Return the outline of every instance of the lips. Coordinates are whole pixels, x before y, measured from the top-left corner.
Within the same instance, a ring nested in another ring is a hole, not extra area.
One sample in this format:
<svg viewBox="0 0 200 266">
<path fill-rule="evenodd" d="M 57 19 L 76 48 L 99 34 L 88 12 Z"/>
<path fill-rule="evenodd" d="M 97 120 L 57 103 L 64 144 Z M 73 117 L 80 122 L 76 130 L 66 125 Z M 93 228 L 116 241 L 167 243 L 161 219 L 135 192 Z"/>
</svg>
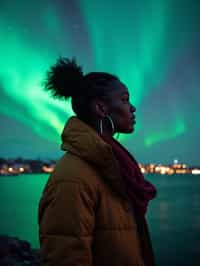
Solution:
<svg viewBox="0 0 200 266">
<path fill-rule="evenodd" d="M 136 123 L 136 121 L 135 116 L 132 116 L 131 119 L 132 122 L 135 123 Z"/>
</svg>

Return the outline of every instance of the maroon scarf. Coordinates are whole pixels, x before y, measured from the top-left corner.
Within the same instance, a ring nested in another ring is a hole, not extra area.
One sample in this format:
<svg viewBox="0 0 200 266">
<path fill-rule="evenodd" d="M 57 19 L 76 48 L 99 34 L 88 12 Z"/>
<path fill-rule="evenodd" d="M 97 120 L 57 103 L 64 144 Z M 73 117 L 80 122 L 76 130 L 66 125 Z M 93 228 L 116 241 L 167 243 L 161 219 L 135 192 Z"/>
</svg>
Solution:
<svg viewBox="0 0 200 266">
<path fill-rule="evenodd" d="M 124 179 L 127 191 L 128 196 L 130 199 L 132 204 L 136 209 L 138 211 L 143 215 L 145 215 L 149 201 L 155 197 L 156 195 L 156 189 L 151 183 L 144 179 L 144 177 L 137 162 L 131 154 L 118 142 L 113 138 L 109 138 L 105 136 L 102 136 L 105 142 L 111 145 L 114 153 L 118 161 L 120 166 L 120 170 L 121 174 Z"/>
</svg>

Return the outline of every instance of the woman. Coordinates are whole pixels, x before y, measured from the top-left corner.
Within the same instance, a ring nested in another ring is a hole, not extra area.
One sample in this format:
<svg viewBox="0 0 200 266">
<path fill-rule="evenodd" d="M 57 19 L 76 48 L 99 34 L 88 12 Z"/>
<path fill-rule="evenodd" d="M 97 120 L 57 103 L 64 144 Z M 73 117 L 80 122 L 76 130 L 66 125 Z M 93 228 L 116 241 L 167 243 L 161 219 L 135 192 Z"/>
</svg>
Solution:
<svg viewBox="0 0 200 266">
<path fill-rule="evenodd" d="M 77 65 L 74 59 L 60 58 L 48 73 L 46 85 L 46 89 L 51 91 L 53 96 L 67 99 L 71 96 L 72 102 L 72 107 L 76 115 L 70 118 L 67 122 L 62 133 L 62 142 L 61 149 L 67 151 L 57 163 L 53 172 L 49 178 L 39 204 L 39 233 L 43 266 L 142 266 L 155 266 L 151 243 L 145 218 L 148 202 L 155 197 L 156 189 L 143 176 L 136 161 L 124 147 L 113 138 L 114 133 L 130 133 L 134 131 L 135 123 L 135 113 L 136 109 L 129 101 L 129 93 L 127 88 L 117 77 L 107 73 L 99 72 L 94 72 L 84 75 L 80 66 Z"/>
</svg>

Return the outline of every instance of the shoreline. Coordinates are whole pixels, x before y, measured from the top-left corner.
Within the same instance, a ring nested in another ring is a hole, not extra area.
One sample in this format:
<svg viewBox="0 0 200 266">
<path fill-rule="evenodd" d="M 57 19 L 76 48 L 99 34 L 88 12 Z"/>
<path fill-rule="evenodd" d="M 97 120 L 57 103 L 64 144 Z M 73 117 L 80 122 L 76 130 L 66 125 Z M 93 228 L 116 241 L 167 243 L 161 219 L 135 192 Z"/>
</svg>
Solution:
<svg viewBox="0 0 200 266">
<path fill-rule="evenodd" d="M 0 235 L 0 265 L 25 266 L 25 265 L 38 266 L 40 265 L 40 249 L 38 249 L 32 248 L 31 244 L 27 241 L 26 240 L 22 240 L 16 237 L 5 235 Z"/>
</svg>

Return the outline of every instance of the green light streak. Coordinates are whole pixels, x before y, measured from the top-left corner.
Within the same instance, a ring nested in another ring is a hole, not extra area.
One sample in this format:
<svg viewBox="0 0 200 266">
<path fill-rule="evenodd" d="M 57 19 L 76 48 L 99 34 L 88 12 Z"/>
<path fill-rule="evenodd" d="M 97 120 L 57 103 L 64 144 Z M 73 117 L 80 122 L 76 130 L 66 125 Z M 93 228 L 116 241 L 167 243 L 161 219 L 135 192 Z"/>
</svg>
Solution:
<svg viewBox="0 0 200 266">
<path fill-rule="evenodd" d="M 0 54 L 1 60 L 1 67 L 0 71 L 1 81 L 3 84 L 4 93 L 15 103 L 24 107 L 27 113 L 23 114 L 16 107 L 7 105 L 1 105 L 0 111 L 8 116 L 20 121 L 28 126 L 40 136 L 46 139 L 56 142 L 60 142 L 60 134 L 64 126 L 65 120 L 62 121 L 60 116 L 56 114 L 55 110 L 59 110 L 66 114 L 66 118 L 73 114 L 70 103 L 56 100 L 50 97 L 42 88 L 42 81 L 44 80 L 45 74 L 50 65 L 55 58 L 53 55 L 48 57 L 40 51 L 34 50 L 31 46 L 21 35 L 17 30 L 13 31 L 6 31 L 6 24 L 2 17 L 0 21 L 1 50 Z"/>
<path fill-rule="evenodd" d="M 186 129 L 186 126 L 184 120 L 179 117 L 174 124 L 170 125 L 166 130 L 160 130 L 160 132 L 155 132 L 151 134 L 147 137 L 145 139 L 145 145 L 148 149 L 149 148 L 153 145 L 157 143 L 165 141 L 176 138 L 177 137 L 185 133 Z"/>
</svg>

